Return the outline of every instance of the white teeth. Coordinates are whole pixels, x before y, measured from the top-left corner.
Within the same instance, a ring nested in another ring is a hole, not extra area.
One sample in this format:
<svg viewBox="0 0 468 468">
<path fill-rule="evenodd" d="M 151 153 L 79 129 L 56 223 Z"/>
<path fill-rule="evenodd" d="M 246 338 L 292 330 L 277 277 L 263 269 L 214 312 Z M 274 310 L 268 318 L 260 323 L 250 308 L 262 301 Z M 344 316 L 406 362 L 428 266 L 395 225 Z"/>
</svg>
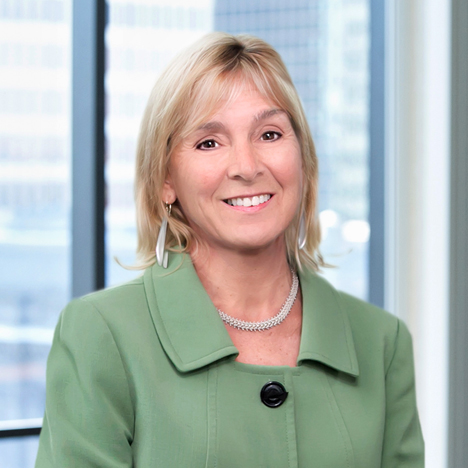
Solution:
<svg viewBox="0 0 468 468">
<path fill-rule="evenodd" d="M 255 196 L 251 198 L 237 198 L 229 199 L 228 198 L 227 203 L 232 206 L 246 206 L 244 207 L 256 206 L 260 204 L 264 203 L 270 199 L 272 195 L 266 194 L 265 195 Z"/>
</svg>

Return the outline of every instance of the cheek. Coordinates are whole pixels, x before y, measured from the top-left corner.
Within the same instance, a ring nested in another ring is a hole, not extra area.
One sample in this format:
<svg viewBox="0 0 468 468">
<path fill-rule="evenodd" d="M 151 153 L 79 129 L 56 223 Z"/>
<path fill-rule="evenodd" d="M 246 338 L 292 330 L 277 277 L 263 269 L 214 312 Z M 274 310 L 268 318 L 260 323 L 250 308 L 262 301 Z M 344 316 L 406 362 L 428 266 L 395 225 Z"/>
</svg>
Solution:
<svg viewBox="0 0 468 468">
<path fill-rule="evenodd" d="M 198 182 L 200 186 L 200 190 L 205 194 L 209 195 L 213 193 L 219 186 L 223 178 L 222 173 L 219 169 L 215 164 L 206 164 L 201 167 L 197 167 L 194 173 L 194 177 Z"/>
<path fill-rule="evenodd" d="M 190 164 L 186 164 L 178 166 L 177 175 L 175 178 L 175 187 L 178 198 L 182 205 L 188 207 L 196 205 L 203 200 L 212 196 L 221 183 L 222 178 L 216 168 L 213 164 L 198 164 L 191 162 Z"/>
<path fill-rule="evenodd" d="M 301 158 L 297 155 L 291 156 L 291 153 L 289 153 L 275 163 L 275 172 L 279 183 L 292 192 L 299 194 L 302 194 L 303 180 L 303 171 Z"/>
</svg>

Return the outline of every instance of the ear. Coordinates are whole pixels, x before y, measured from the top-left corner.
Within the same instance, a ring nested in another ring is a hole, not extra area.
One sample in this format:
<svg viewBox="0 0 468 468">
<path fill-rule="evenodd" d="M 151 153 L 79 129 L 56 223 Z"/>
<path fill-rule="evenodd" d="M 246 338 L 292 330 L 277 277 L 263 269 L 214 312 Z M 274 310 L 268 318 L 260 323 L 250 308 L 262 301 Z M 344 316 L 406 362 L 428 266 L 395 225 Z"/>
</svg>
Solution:
<svg viewBox="0 0 468 468">
<path fill-rule="evenodd" d="M 163 185 L 162 194 L 162 201 L 169 204 L 173 204 L 176 201 L 177 197 L 174 185 L 171 177 L 170 174 L 167 174 L 165 181 Z"/>
</svg>

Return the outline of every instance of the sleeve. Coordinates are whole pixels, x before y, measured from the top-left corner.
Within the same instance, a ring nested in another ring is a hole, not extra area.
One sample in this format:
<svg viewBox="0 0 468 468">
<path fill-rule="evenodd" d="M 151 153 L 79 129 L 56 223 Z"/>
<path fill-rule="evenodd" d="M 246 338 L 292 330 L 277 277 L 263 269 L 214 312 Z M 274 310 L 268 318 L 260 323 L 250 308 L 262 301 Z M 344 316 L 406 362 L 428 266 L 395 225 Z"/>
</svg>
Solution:
<svg viewBox="0 0 468 468">
<path fill-rule="evenodd" d="M 412 343 L 410 334 L 405 324 L 399 320 L 395 342 L 394 352 L 386 373 L 386 417 L 382 461 L 382 468 L 419 468 L 424 467 L 424 444 L 417 409 L 416 401 Z"/>
<path fill-rule="evenodd" d="M 134 426 L 134 413 L 126 373 L 116 344 L 110 329 L 97 309 L 87 300 L 75 300 L 70 303 L 62 313 L 55 331 L 53 342 L 47 363 L 46 404 L 43 426 L 40 437 L 36 468 L 92 468 L 128 468 L 133 466 L 131 446 Z"/>
</svg>

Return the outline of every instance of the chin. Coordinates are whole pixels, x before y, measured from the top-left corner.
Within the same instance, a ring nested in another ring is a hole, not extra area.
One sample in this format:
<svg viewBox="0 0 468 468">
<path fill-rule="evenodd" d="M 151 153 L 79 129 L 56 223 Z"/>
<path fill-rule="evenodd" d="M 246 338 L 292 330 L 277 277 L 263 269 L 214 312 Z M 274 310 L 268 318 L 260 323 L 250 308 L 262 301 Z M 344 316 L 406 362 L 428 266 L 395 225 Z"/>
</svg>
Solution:
<svg viewBox="0 0 468 468">
<path fill-rule="evenodd" d="M 256 238 L 252 237 L 234 240 L 228 244 L 230 244 L 230 249 L 234 250 L 248 254 L 253 254 L 272 248 L 279 246 L 284 243 L 284 235 L 279 236 L 266 238 L 265 236 L 258 237 Z"/>
</svg>

